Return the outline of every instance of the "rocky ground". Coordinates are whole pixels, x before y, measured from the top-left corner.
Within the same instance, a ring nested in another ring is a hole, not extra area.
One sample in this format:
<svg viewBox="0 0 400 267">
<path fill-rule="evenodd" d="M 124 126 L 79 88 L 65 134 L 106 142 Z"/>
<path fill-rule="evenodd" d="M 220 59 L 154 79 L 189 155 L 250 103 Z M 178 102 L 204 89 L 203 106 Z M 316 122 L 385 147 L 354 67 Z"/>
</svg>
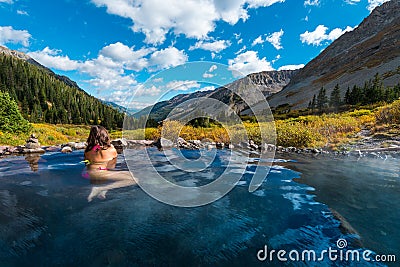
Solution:
<svg viewBox="0 0 400 267">
<path fill-rule="evenodd" d="M 323 154 L 348 155 L 363 156 L 370 155 L 378 157 L 388 152 L 400 153 L 400 135 L 390 136 L 386 134 L 373 134 L 368 130 L 362 130 L 359 134 L 359 139 L 355 142 L 343 145 L 339 151 L 333 151 L 323 148 L 303 148 L 275 146 L 274 144 L 263 144 L 259 145 L 251 140 L 247 142 L 243 142 L 236 144 L 214 142 L 208 139 L 202 140 L 185 140 L 181 137 L 174 141 L 162 138 L 155 141 L 149 140 L 136 140 L 116 139 L 111 142 L 120 154 L 124 149 L 139 149 L 147 147 L 154 146 L 161 150 L 162 149 L 176 148 L 181 149 L 235 149 L 248 150 L 257 153 L 261 151 L 266 151 L 280 153 L 287 153 L 310 154 L 314 155 Z M 33 134 L 23 146 L 0 146 L 0 157 L 12 155 L 39 154 L 50 152 L 56 152 L 69 153 L 75 150 L 82 150 L 86 148 L 86 143 L 82 142 L 70 142 L 65 144 L 54 146 L 41 146 L 36 138 Z"/>
</svg>

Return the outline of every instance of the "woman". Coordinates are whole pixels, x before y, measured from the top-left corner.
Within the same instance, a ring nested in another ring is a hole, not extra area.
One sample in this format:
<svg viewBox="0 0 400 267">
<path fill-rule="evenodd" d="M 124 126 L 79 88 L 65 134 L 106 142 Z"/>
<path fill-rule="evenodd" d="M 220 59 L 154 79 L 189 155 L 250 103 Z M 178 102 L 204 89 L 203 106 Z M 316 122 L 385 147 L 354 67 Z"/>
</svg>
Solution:
<svg viewBox="0 0 400 267">
<path fill-rule="evenodd" d="M 129 171 L 110 171 L 115 168 L 117 157 L 117 151 L 111 143 L 108 131 L 102 126 L 92 126 L 87 142 L 87 146 L 84 154 L 85 162 L 87 162 L 87 175 L 91 180 L 92 182 L 97 181 L 114 181 L 113 183 L 102 186 L 94 186 L 91 191 L 90 195 L 88 197 L 89 203 L 96 196 L 104 199 L 106 194 L 109 189 L 124 187 L 135 184 L 135 181 Z"/>
<path fill-rule="evenodd" d="M 92 171 L 99 170 L 107 170 L 115 168 L 116 160 L 117 156 L 117 152 L 113 145 L 111 144 L 109 135 L 107 130 L 102 126 L 92 126 L 89 136 L 87 140 L 87 146 L 84 155 L 85 159 L 88 163 L 88 170 Z"/>
</svg>

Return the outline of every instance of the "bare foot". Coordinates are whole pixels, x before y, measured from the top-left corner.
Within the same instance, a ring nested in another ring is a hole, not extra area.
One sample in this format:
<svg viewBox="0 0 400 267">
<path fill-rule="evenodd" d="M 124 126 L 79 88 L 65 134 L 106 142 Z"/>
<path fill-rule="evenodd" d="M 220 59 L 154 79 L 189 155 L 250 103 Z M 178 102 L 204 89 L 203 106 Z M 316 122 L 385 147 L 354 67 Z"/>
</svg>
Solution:
<svg viewBox="0 0 400 267">
<path fill-rule="evenodd" d="M 87 198 L 88 202 L 91 202 L 92 201 L 94 197 L 98 196 L 102 191 L 101 188 L 97 187 L 92 187 L 91 191 L 88 197 Z"/>
<path fill-rule="evenodd" d="M 106 192 L 107 194 L 108 190 L 103 190 L 98 194 L 98 198 L 101 199 L 106 199 Z"/>
</svg>

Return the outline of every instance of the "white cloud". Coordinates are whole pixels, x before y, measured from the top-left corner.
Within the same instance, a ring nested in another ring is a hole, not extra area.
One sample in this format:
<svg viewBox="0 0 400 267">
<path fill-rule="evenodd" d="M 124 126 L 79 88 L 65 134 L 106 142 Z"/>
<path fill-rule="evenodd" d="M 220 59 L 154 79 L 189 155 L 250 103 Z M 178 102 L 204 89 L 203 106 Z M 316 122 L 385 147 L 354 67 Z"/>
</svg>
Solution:
<svg viewBox="0 0 400 267">
<path fill-rule="evenodd" d="M 144 85 L 140 85 L 134 90 L 135 92 L 134 96 L 136 97 L 143 96 L 156 96 L 160 94 L 162 92 L 161 89 L 153 85 L 148 88 L 143 86 Z"/>
<path fill-rule="evenodd" d="M 343 0 L 348 4 L 353 5 L 358 3 L 362 0 Z"/>
<path fill-rule="evenodd" d="M 229 66 L 228 69 L 233 71 L 237 71 L 240 73 L 234 73 L 235 76 L 241 76 L 238 74 L 243 74 L 245 75 L 256 72 L 273 70 L 271 63 L 267 61 L 265 57 L 261 59 L 258 57 L 258 53 L 255 51 L 247 51 L 243 53 L 238 55 L 235 59 L 230 59 L 228 62 Z"/>
<path fill-rule="evenodd" d="M 166 86 L 166 88 L 171 90 L 178 91 L 186 91 L 190 89 L 196 88 L 200 88 L 201 86 L 197 81 L 189 80 L 177 80 L 169 82 Z"/>
<path fill-rule="evenodd" d="M 47 47 L 40 51 L 30 52 L 27 54 L 43 65 L 47 67 L 65 71 L 70 71 L 75 70 L 87 75 L 91 78 L 85 81 L 96 87 L 99 91 L 109 89 L 118 90 L 122 90 L 127 88 L 131 88 L 137 84 L 134 74 L 127 74 L 127 71 L 141 71 L 146 68 L 151 71 L 172 67 L 185 63 L 188 59 L 183 50 L 179 50 L 174 47 L 169 47 L 159 51 L 155 51 L 155 48 L 143 48 L 136 50 L 121 43 L 117 42 L 106 46 L 101 49 L 97 57 L 83 61 L 72 60 L 67 56 L 62 54 L 62 50 L 51 49 Z M 146 92 L 155 92 L 149 90 Z"/>
<path fill-rule="evenodd" d="M 312 32 L 307 31 L 301 34 L 300 35 L 300 39 L 302 43 L 305 43 L 309 45 L 314 45 L 318 46 L 322 44 L 322 42 L 327 41 L 333 41 L 339 37 L 346 32 L 352 31 L 353 29 L 352 27 L 348 26 L 343 30 L 339 28 L 334 28 L 331 32 L 327 33 L 328 28 L 326 26 L 322 25 L 318 25 L 316 29 Z"/>
<path fill-rule="evenodd" d="M 266 41 L 270 43 L 278 50 L 282 49 L 283 48 L 281 44 L 281 37 L 283 36 L 284 32 L 282 29 L 278 32 L 275 32 L 266 37 Z"/>
<path fill-rule="evenodd" d="M 217 41 L 210 42 L 198 41 L 194 46 L 190 46 L 189 50 L 200 49 L 201 49 L 213 52 L 218 53 L 223 50 L 230 46 L 231 44 L 229 41 L 225 40 L 219 40 Z"/>
<path fill-rule="evenodd" d="M 320 4 L 319 0 L 307 0 L 304 2 L 304 6 L 318 6 Z"/>
<path fill-rule="evenodd" d="M 389 1 L 391 0 L 368 0 L 368 4 L 367 9 L 371 12 L 375 7 L 379 6 L 384 3 Z"/>
<path fill-rule="evenodd" d="M 206 86 L 197 91 L 203 91 L 201 92 L 215 90 L 215 86 Z"/>
<path fill-rule="evenodd" d="M 245 44 L 243 47 L 236 52 L 235 51 L 235 55 L 237 55 L 241 53 L 247 49 L 247 48 Z"/>
<path fill-rule="evenodd" d="M 137 82 L 132 74 L 126 75 L 124 70 L 124 66 L 121 62 L 117 62 L 110 58 L 100 54 L 97 58 L 87 60 L 83 62 L 70 59 L 68 56 L 61 55 L 62 50 L 51 49 L 47 47 L 40 51 L 29 52 L 28 55 L 43 65 L 47 67 L 65 71 L 69 71 L 76 70 L 82 73 L 87 74 L 92 78 L 86 81 L 84 81 L 93 85 L 99 90 L 104 90 L 108 89 L 119 90 L 129 88 Z"/>
<path fill-rule="evenodd" d="M 205 39 L 209 33 L 214 31 L 216 22 L 221 20 L 233 25 L 237 23 L 240 19 L 244 21 L 248 19 L 248 8 L 266 7 L 276 3 L 284 2 L 284 0 L 227 0 L 223 1 L 219 0 L 188 0 L 184 1 L 178 0 L 139 0 L 135 1 L 129 0 L 90 0 L 98 7 L 106 7 L 106 11 L 110 14 L 117 15 L 131 20 L 133 24 L 132 29 L 135 32 L 140 32 L 146 35 L 145 42 L 152 44 L 160 44 L 165 41 L 167 33 L 172 32 L 177 35 L 182 34 L 189 38 Z"/>
<path fill-rule="evenodd" d="M 216 75 L 212 73 L 218 68 L 217 65 L 212 65 L 208 71 L 207 71 L 203 74 L 203 78 L 211 78 L 215 76 Z"/>
<path fill-rule="evenodd" d="M 72 60 L 67 56 L 63 56 L 59 54 L 63 51 L 59 50 L 51 49 L 47 47 L 40 51 L 31 52 L 27 53 L 27 55 L 39 62 L 41 64 L 47 67 L 65 71 L 77 70 L 79 67 L 79 62 L 74 60 Z"/>
<path fill-rule="evenodd" d="M 12 4 L 13 2 L 13 0 L 0 0 L 0 3 L 5 3 Z"/>
<path fill-rule="evenodd" d="M 17 10 L 17 14 L 22 15 L 30 16 L 29 15 L 27 11 L 20 10 Z"/>
<path fill-rule="evenodd" d="M 277 70 L 294 70 L 303 68 L 306 65 L 302 64 L 297 64 L 299 65 L 288 65 L 282 66 Z"/>
<path fill-rule="evenodd" d="M 19 43 L 26 47 L 29 46 L 29 39 L 31 38 L 31 34 L 28 31 L 24 30 L 16 30 L 12 28 L 14 27 L 8 26 L 3 26 L 5 27 L 0 26 L 0 44 L 5 44 L 10 43 L 17 44 Z"/>
<path fill-rule="evenodd" d="M 142 48 L 138 50 L 134 50 L 134 47 L 131 48 L 119 42 L 111 44 L 103 48 L 100 52 L 100 54 L 111 59 L 116 62 L 119 62 L 123 64 L 125 69 L 137 71 L 141 71 L 148 66 L 148 61 L 145 57 L 155 49 L 153 48 Z"/>
<path fill-rule="evenodd" d="M 177 48 L 173 47 L 170 47 L 154 52 L 151 56 L 149 60 L 151 70 L 158 70 L 176 66 L 180 65 L 184 63 L 188 60 L 188 56 L 185 54 L 184 50 L 178 50 Z"/>
<path fill-rule="evenodd" d="M 261 35 L 259 36 L 253 41 L 251 45 L 254 46 L 258 44 L 261 44 L 265 42 L 265 39 L 264 41 Z"/>
<path fill-rule="evenodd" d="M 247 0 L 246 2 L 248 3 L 250 8 L 267 7 L 272 5 L 276 3 L 282 3 L 286 0 Z"/>
<path fill-rule="evenodd" d="M 148 103 L 141 101 L 131 101 L 132 99 L 132 90 L 130 89 L 128 90 L 116 90 L 106 95 L 100 95 L 99 97 L 103 100 L 113 102 L 120 105 L 124 107 L 137 109 L 139 110 L 151 105 L 155 103 Z"/>
</svg>

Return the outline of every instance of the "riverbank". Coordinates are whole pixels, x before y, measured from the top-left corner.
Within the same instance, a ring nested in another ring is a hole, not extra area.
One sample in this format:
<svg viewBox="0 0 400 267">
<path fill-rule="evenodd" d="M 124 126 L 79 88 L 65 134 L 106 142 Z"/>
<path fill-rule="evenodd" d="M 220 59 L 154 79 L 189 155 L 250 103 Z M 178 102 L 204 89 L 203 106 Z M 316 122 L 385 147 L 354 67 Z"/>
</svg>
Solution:
<svg viewBox="0 0 400 267">
<path fill-rule="evenodd" d="M 164 121 L 162 127 L 109 132 L 113 140 L 122 140 L 122 148 L 127 146 L 130 142 L 133 146 L 148 145 L 152 144 L 158 147 L 173 147 L 195 149 L 203 147 L 230 148 L 237 146 L 255 150 L 268 148 L 269 144 L 273 144 L 275 150 L 279 152 L 305 152 L 318 153 L 322 151 L 332 152 L 367 151 L 372 152 L 390 150 L 397 150 L 400 145 L 400 99 L 390 104 L 370 109 L 361 109 L 335 114 L 310 115 L 271 122 L 257 123 L 245 121 L 240 125 L 231 125 L 224 127 L 217 125 L 210 127 L 194 127 L 190 125 L 183 125 L 176 121 Z M 32 133 L 19 134 L 0 132 L 0 154 L 22 154 L 35 152 L 24 146 L 30 134 L 35 134 L 44 151 L 61 149 L 70 144 L 71 150 L 76 149 L 74 143 L 82 147 L 90 131 L 90 126 L 84 125 L 57 125 L 32 123 Z M 249 140 L 248 144 L 243 144 L 243 140 Z M 160 144 L 163 139 L 165 144 Z"/>
</svg>

